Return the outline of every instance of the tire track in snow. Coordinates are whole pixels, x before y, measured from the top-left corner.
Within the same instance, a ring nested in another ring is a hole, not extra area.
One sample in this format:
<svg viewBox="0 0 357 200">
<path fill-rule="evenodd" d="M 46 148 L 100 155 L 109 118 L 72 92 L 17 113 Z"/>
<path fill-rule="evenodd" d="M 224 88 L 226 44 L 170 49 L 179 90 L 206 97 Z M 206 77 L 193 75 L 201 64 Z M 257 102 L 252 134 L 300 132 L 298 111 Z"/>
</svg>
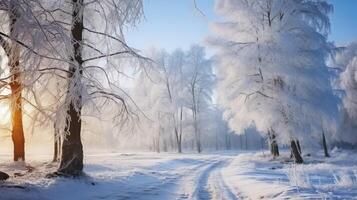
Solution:
<svg viewBox="0 0 357 200">
<path fill-rule="evenodd" d="M 186 178 L 182 179 L 183 189 L 182 187 L 183 192 L 178 199 L 187 199 L 210 200 L 234 200 L 239 199 L 233 193 L 226 185 L 221 174 L 221 169 L 226 166 L 230 163 L 231 159 L 218 159 L 220 160 L 215 160 L 200 169 L 196 171 L 191 173 L 191 175 Z"/>
<path fill-rule="evenodd" d="M 221 170 L 230 163 L 231 160 L 228 161 L 230 162 L 226 161 L 222 162 L 214 169 L 211 172 L 208 177 L 205 186 L 205 190 L 209 192 L 211 198 L 209 199 L 220 200 L 236 200 L 238 199 L 236 195 L 231 191 L 224 181 L 223 177 L 222 176 Z"/>
<path fill-rule="evenodd" d="M 133 174 L 135 175 L 129 177 L 130 182 L 136 182 L 135 187 L 130 187 L 123 185 L 126 187 L 125 192 L 120 194 L 116 193 L 108 196 L 102 197 L 99 199 L 108 199 L 131 200 L 143 200 L 174 199 L 177 195 L 176 189 L 180 186 L 181 180 L 189 176 L 193 173 L 199 172 L 208 165 L 210 165 L 212 161 L 212 158 L 201 159 L 183 158 L 177 158 L 166 162 L 162 162 L 157 165 L 146 168 L 141 169 Z M 177 164 L 181 164 L 178 167 Z"/>
</svg>

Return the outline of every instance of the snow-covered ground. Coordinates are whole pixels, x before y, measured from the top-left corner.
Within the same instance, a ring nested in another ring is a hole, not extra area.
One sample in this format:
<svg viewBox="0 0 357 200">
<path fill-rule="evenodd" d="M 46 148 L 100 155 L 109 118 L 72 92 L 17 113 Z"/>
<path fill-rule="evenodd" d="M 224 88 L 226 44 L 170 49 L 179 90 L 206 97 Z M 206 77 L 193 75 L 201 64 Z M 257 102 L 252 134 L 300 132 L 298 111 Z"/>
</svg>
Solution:
<svg viewBox="0 0 357 200">
<path fill-rule="evenodd" d="M 300 165 L 294 164 L 289 160 L 290 153 L 285 151 L 279 159 L 273 159 L 268 153 L 246 153 L 238 155 L 222 173 L 226 184 L 229 185 L 232 191 L 236 191 L 241 199 L 335 199 L 357 199 L 357 152 L 340 151 L 336 149 L 331 153 L 331 158 L 324 158 L 322 152 L 319 152 L 314 155 L 304 157 L 305 164 Z"/>
<path fill-rule="evenodd" d="M 117 200 L 126 199 L 164 200 L 179 199 L 282 199 L 290 198 L 298 199 L 307 197 L 321 199 L 354 199 L 357 194 L 357 160 L 354 152 L 336 151 L 332 153 L 332 158 L 326 159 L 318 154 L 306 159 L 306 165 L 295 165 L 285 162 L 286 156 L 273 161 L 265 152 L 265 154 L 254 152 L 231 152 L 209 153 L 199 155 L 195 154 L 153 153 L 98 153 L 85 156 L 85 171 L 88 177 L 79 179 L 67 179 L 61 178 L 49 179 L 45 178 L 46 174 L 55 170 L 56 166 L 48 162 L 51 156 L 28 156 L 30 167 L 26 167 L 23 163 L 15 163 L 5 160 L 10 158 L 9 155 L 0 154 L 0 170 L 10 173 L 11 177 L 8 181 L 0 184 L 0 199 L 24 199 L 28 200 L 37 199 L 113 199 Z"/>
</svg>

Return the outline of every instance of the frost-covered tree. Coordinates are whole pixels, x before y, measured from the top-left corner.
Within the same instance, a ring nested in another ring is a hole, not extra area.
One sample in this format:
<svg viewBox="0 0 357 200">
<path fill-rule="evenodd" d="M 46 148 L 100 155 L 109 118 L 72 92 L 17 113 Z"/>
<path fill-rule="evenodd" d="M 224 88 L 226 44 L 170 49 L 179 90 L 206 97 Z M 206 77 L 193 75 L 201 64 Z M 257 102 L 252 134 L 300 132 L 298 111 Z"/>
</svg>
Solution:
<svg viewBox="0 0 357 200">
<path fill-rule="evenodd" d="M 332 63 L 332 67 L 340 69 L 341 71 L 337 84 L 338 88 L 344 92 L 343 98 L 342 119 L 339 129 L 337 133 L 333 135 L 333 139 L 336 141 L 348 143 L 353 145 L 357 144 L 357 136 L 356 132 L 357 126 L 357 100 L 356 102 L 357 94 L 357 78 L 356 74 L 357 66 L 357 42 L 353 42 L 336 53 L 335 57 Z"/>
<path fill-rule="evenodd" d="M 48 41 L 48 45 L 30 52 L 42 58 L 41 63 L 33 72 L 36 78 L 37 89 L 46 87 L 39 84 L 39 80 L 44 77 L 49 80 L 56 81 L 54 84 L 50 82 L 47 86 L 57 86 L 58 91 L 48 91 L 52 87 L 48 87 L 46 95 L 59 98 L 52 100 L 55 106 L 51 106 L 43 101 L 37 99 L 36 106 L 47 104 L 48 108 L 44 113 L 54 121 L 56 132 L 65 136 L 63 142 L 61 160 L 57 175 L 80 175 L 83 168 L 83 152 L 81 140 L 81 135 L 83 115 L 99 113 L 106 107 L 111 106 L 111 116 L 117 122 L 127 120 L 131 110 L 126 106 L 127 94 L 121 89 L 120 80 L 122 73 L 123 63 L 128 60 L 142 58 L 126 44 L 123 33 L 123 29 L 136 23 L 142 17 L 142 0 L 121 0 L 115 1 L 109 0 L 99 1 L 79 0 L 63 1 L 49 1 L 39 0 L 37 1 L 20 1 L 24 3 L 32 2 L 39 13 L 34 21 L 39 25 L 42 37 L 34 37 L 41 41 Z M 26 44 L 19 40 L 18 44 L 28 49 Z M 53 27 L 51 31 L 43 31 L 48 27 Z"/>
<path fill-rule="evenodd" d="M 128 109 L 126 106 L 124 97 L 125 95 L 115 83 L 117 81 L 115 74 L 120 75 L 120 61 L 126 57 L 140 57 L 131 48 L 126 45 L 122 29 L 127 25 L 136 23 L 140 18 L 142 14 L 142 0 L 128 1 L 92 1 L 72 0 L 72 13 L 70 33 L 72 50 L 70 56 L 72 62 L 69 66 L 68 80 L 69 80 L 66 99 L 64 104 L 67 110 L 64 129 L 67 134 L 63 144 L 63 148 L 61 163 L 59 170 L 60 173 L 71 174 L 75 174 L 83 169 L 83 154 L 80 137 L 81 127 L 81 110 L 86 101 L 92 101 L 93 99 L 100 98 L 104 101 L 113 101 L 119 110 L 119 116 L 123 116 Z M 99 79 L 105 80 L 108 82 L 104 84 Z M 115 73 L 112 75 L 108 74 L 111 70 Z M 95 74 L 103 74 L 96 78 Z M 105 60 L 105 66 L 100 64 Z M 98 42 L 99 44 L 94 47 Z"/>
<path fill-rule="evenodd" d="M 157 120 L 158 126 L 157 133 L 161 134 L 165 130 L 173 134 L 177 150 L 180 154 L 182 151 L 183 119 L 183 109 L 184 87 L 182 72 L 184 63 L 184 55 L 181 50 L 177 50 L 171 54 L 170 54 L 163 50 L 159 51 L 152 51 L 150 56 L 154 61 L 151 71 L 148 76 L 152 83 L 148 83 L 151 87 L 151 96 L 145 100 L 155 99 L 153 103 L 156 104 L 151 106 L 151 112 L 153 117 Z M 164 135 L 164 140 L 166 143 L 166 139 Z"/>
<path fill-rule="evenodd" d="M 168 90 L 163 82 L 162 73 L 158 68 L 159 63 L 156 63 L 147 68 L 142 68 L 135 80 L 133 85 L 131 94 L 137 103 L 138 107 L 145 116 L 141 116 L 139 128 L 134 132 L 142 138 L 148 138 L 152 143 L 152 149 L 158 152 L 162 151 L 161 149 L 162 144 L 166 144 L 167 138 L 166 132 L 171 132 L 168 123 L 169 123 L 168 119 L 170 114 L 168 112 L 169 103 L 165 97 Z M 155 49 L 151 54 L 159 54 Z M 167 151 L 167 148 L 163 148 L 163 151 Z M 161 54 L 165 54 L 162 51 Z"/>
<path fill-rule="evenodd" d="M 44 59 L 56 59 L 46 54 L 51 46 L 51 38 L 46 35 L 56 30 L 57 26 L 50 26 L 41 17 L 46 11 L 40 7 L 40 0 L 27 1 L 19 0 L 4 0 L 0 2 L 0 15 L 2 19 L 0 23 L 1 28 L 0 35 L 0 45 L 6 57 L 7 64 L 5 69 L 1 69 L 1 100 L 10 99 L 12 118 L 11 122 L 12 130 L 12 138 L 14 145 L 14 160 L 25 160 L 25 146 L 23 122 L 23 100 L 31 106 L 34 98 L 32 94 L 32 90 L 34 83 L 44 74 L 38 70 Z"/>
<path fill-rule="evenodd" d="M 212 98 L 214 78 L 213 72 L 212 65 L 210 60 L 206 58 L 205 51 L 203 47 L 197 45 L 193 45 L 187 53 L 186 67 L 184 71 L 184 77 L 188 79 L 187 84 L 189 96 L 190 100 L 188 104 L 192 112 L 193 123 L 194 131 L 194 136 L 196 145 L 196 149 L 199 154 L 202 150 L 201 143 L 201 127 L 206 126 L 203 121 L 204 116 L 206 116 L 209 107 L 212 103 Z"/>
<path fill-rule="evenodd" d="M 9 72 L 11 78 L 8 83 L 4 82 L 10 86 L 11 94 L 11 100 L 12 126 L 12 138 L 14 146 L 14 161 L 25 160 L 25 142 L 23 126 L 22 117 L 22 85 L 20 67 L 20 58 L 21 50 L 19 44 L 11 40 L 5 40 L 8 38 L 4 38 L 4 33 L 0 37 L 0 43 L 7 56 L 8 60 Z M 11 1 L 6 3 L 2 3 L 8 19 L 5 22 L 9 31 L 10 32 L 6 35 L 10 38 L 14 40 L 19 40 L 20 30 L 21 32 L 19 22 L 23 16 L 21 16 L 22 13 L 18 7 L 19 5 L 17 1 Z"/>
<path fill-rule="evenodd" d="M 208 130 L 208 127 L 214 127 L 215 124 L 213 119 L 214 113 L 212 109 L 212 94 L 214 78 L 211 61 L 206 58 L 204 48 L 194 44 L 186 53 L 181 50 L 176 50 L 171 53 L 164 51 L 150 50 L 152 60 L 154 61 L 152 66 L 141 72 L 135 83 L 133 90 L 135 94 L 137 104 L 147 116 L 143 117 L 142 125 L 152 136 L 154 149 L 159 150 L 161 145 L 165 151 L 168 146 L 175 147 L 178 152 L 182 152 L 183 146 L 189 146 L 191 140 L 199 153 L 202 149 L 201 138 L 202 131 L 205 138 L 214 130 Z"/>
<path fill-rule="evenodd" d="M 262 135 L 273 129 L 277 141 L 282 144 L 291 144 L 292 151 L 296 162 L 301 163 L 302 159 L 298 148 L 297 139 L 305 144 L 314 144 L 310 139 L 312 135 L 321 134 L 322 130 L 322 122 L 328 125 L 327 129 L 334 129 L 336 125 L 336 116 L 338 116 L 337 104 L 338 100 L 333 94 L 330 83 L 330 74 L 326 65 L 325 60 L 330 50 L 330 44 L 325 40 L 330 26 L 328 14 L 332 11 L 332 6 L 325 1 L 303 0 L 284 0 L 280 1 L 266 0 L 218 0 L 216 6 L 217 12 L 226 18 L 227 22 L 214 24 L 212 28 L 217 37 L 209 41 L 219 48 L 219 100 L 225 108 L 225 117 L 229 122 L 230 127 L 238 133 L 243 133 L 245 129 L 253 124 Z"/>
</svg>

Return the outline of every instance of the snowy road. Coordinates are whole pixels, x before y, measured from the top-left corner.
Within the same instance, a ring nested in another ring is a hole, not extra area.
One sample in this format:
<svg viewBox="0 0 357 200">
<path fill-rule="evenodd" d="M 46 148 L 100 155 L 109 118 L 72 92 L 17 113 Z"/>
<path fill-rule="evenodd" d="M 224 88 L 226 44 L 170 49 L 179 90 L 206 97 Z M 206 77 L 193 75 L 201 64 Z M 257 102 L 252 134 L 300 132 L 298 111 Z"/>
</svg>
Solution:
<svg viewBox="0 0 357 200">
<path fill-rule="evenodd" d="M 200 155 L 192 154 L 161 154 L 146 153 L 142 154 L 95 154 L 86 157 L 86 164 L 85 171 L 91 179 L 83 180 L 51 179 L 42 178 L 45 174 L 55 169 L 55 166 L 47 165 L 40 162 L 35 166 L 35 171 L 22 177 L 12 178 L 8 184 L 24 185 L 27 189 L 0 188 L 1 199 L 84 199 L 147 200 L 174 199 L 183 200 L 187 199 L 212 200 L 210 199 L 219 200 L 224 199 L 229 200 L 233 200 L 237 199 L 235 193 L 225 184 L 221 171 L 230 164 L 236 154 L 204 154 Z M 8 170 L 12 169 L 6 164 L 0 164 L 0 168 L 8 167 Z"/>
<path fill-rule="evenodd" d="M 222 199 L 236 199 L 234 194 L 226 187 L 221 175 L 221 170 L 231 162 L 231 156 L 206 156 L 202 159 L 192 158 L 179 158 L 160 163 L 160 164 L 146 169 L 141 172 L 144 174 L 139 174 L 137 178 L 143 180 L 147 179 L 143 176 L 150 174 L 158 175 L 160 177 L 161 181 L 154 180 L 149 183 L 145 183 L 138 187 L 127 188 L 132 191 L 128 194 L 120 197 L 127 199 L 158 199 L 159 196 L 163 199 L 178 199 L 182 200 L 187 199 L 197 199 L 201 200 Z M 132 181 L 137 177 L 131 177 Z"/>
<path fill-rule="evenodd" d="M 47 162 L 52 156 L 28 156 L 28 162 L 33 167 L 29 173 L 23 164 L 10 162 L 11 155 L 0 154 L 0 171 L 8 172 L 12 177 L 4 183 L 0 183 L 0 200 L 83 200 L 212 200 L 266 199 L 357 199 L 357 160 L 354 152 L 336 150 L 331 152 L 331 158 L 325 159 L 321 153 L 310 157 L 305 157 L 305 165 L 296 165 L 286 162 L 291 152 L 281 152 L 282 156 L 278 159 L 272 159 L 266 154 L 254 152 L 223 152 L 211 154 L 139 153 L 124 154 L 120 153 L 87 154 L 85 158 L 85 172 L 89 178 L 73 179 L 66 179 L 62 178 L 50 179 L 45 178 L 46 174 L 52 172 L 56 169 L 56 165 Z"/>
</svg>

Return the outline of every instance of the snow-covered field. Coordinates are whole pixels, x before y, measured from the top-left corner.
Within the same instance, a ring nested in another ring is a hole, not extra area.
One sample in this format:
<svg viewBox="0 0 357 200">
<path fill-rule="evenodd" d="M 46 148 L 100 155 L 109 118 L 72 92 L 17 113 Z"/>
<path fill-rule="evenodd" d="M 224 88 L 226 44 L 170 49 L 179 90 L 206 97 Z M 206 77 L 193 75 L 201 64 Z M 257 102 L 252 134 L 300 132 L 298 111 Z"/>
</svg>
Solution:
<svg viewBox="0 0 357 200">
<path fill-rule="evenodd" d="M 357 199 L 357 160 L 354 152 L 334 151 L 331 158 L 326 159 L 317 154 L 309 158 L 305 157 L 306 165 L 296 165 L 285 162 L 287 154 L 276 160 L 271 160 L 270 155 L 254 152 L 231 152 L 209 153 L 200 155 L 194 154 L 184 154 L 180 155 L 172 153 L 106 153 L 85 155 L 85 171 L 88 177 L 79 179 L 67 179 L 61 178 L 49 179 L 45 178 L 46 174 L 55 170 L 56 166 L 48 162 L 51 156 L 28 156 L 30 167 L 25 167 L 23 163 L 15 163 L 5 160 L 10 158 L 9 155 L 0 154 L 0 170 L 7 172 L 12 176 L 8 181 L 0 184 L 0 199 L 24 199 L 28 200 L 37 199 L 113 199 L 117 200 L 126 199 L 164 200 L 177 199 L 283 199 L 291 198 L 296 199 L 306 198 L 319 199 Z"/>
<path fill-rule="evenodd" d="M 246 153 L 238 155 L 230 164 L 228 167 L 223 170 L 222 175 L 225 179 L 226 184 L 230 186 L 231 190 L 237 192 L 242 199 L 335 199 L 357 199 L 357 160 L 356 156 L 357 152 L 353 152 L 334 150 L 331 154 L 331 158 L 324 158 L 322 152 L 319 152 L 314 155 L 304 157 L 305 164 L 299 165 L 291 163 L 289 159 L 290 153 L 285 151 L 279 159 L 273 160 L 269 154 L 257 153 Z"/>
</svg>

